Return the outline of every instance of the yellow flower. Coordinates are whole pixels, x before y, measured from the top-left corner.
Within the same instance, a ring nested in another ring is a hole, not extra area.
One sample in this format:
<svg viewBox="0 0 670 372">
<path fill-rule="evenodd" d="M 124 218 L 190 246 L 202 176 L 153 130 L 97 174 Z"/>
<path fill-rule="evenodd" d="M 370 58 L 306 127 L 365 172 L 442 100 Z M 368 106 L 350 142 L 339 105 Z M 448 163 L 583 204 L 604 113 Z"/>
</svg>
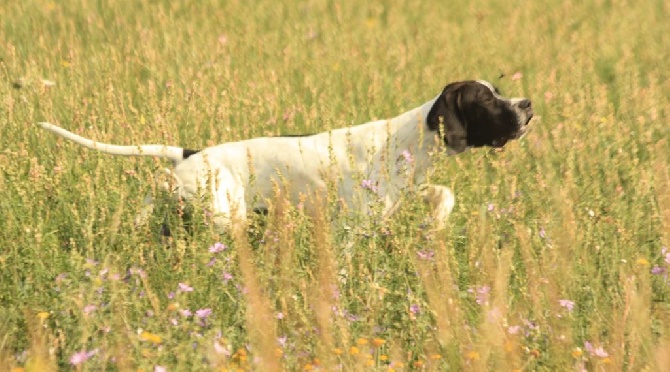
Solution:
<svg viewBox="0 0 670 372">
<path fill-rule="evenodd" d="M 370 359 L 365 362 L 366 366 L 371 367 L 375 365 L 375 361 L 372 359 Z"/>
<path fill-rule="evenodd" d="M 385 340 L 384 340 L 380 338 L 373 338 L 372 341 L 372 345 L 376 347 L 379 347 L 385 344 Z"/>
<path fill-rule="evenodd" d="M 283 356 L 283 352 L 281 348 L 276 348 L 275 351 L 275 356 L 278 357 L 279 357 Z"/>
<path fill-rule="evenodd" d="M 334 349 L 333 350 L 334 354 L 339 355 L 343 354 L 343 350 L 340 348 L 336 348 Z"/>
<path fill-rule="evenodd" d="M 13 368 L 12 368 L 11 372 L 23 372 L 25 371 L 24 368 L 20 367 L 15 367 Z"/>
<path fill-rule="evenodd" d="M 434 360 L 438 360 L 442 358 L 443 357 L 439 354 L 432 354 L 430 357 L 430 359 Z"/>
<path fill-rule="evenodd" d="M 51 314 L 45 311 L 43 311 L 36 314 L 36 317 L 42 321 L 46 320 L 50 315 Z"/>
<path fill-rule="evenodd" d="M 388 356 L 387 355 L 383 355 L 383 354 L 379 356 L 379 360 L 382 361 L 386 361 L 388 360 Z"/>
<path fill-rule="evenodd" d="M 139 336 L 140 340 L 150 342 L 154 344 L 159 344 L 162 342 L 162 338 L 158 335 L 149 332 L 143 331 Z"/>
<path fill-rule="evenodd" d="M 608 357 L 605 358 L 601 360 L 603 361 L 600 361 L 604 364 L 611 364 L 612 362 L 610 358 Z"/>
<path fill-rule="evenodd" d="M 425 363 L 421 360 L 418 360 L 414 361 L 413 365 L 418 368 L 422 367 L 424 364 Z"/>
<path fill-rule="evenodd" d="M 365 338 L 359 338 L 356 342 L 357 344 L 361 346 L 366 345 L 370 342 Z"/>
<path fill-rule="evenodd" d="M 573 358 L 578 358 L 582 356 L 583 354 L 583 352 L 581 348 L 578 347 L 574 349 L 573 350 L 571 354 L 572 354 Z"/>
<path fill-rule="evenodd" d="M 360 351 L 359 350 L 357 347 L 353 346 L 349 349 L 349 353 L 352 355 L 358 355 Z"/>
<path fill-rule="evenodd" d="M 304 366 L 303 370 L 307 371 L 311 371 L 314 370 L 314 366 L 310 363 L 308 363 Z"/>
<path fill-rule="evenodd" d="M 647 259 L 643 258 L 640 258 L 636 260 L 636 264 L 640 266 L 649 266 L 649 261 Z"/>
<path fill-rule="evenodd" d="M 174 311 L 178 309 L 179 308 L 179 304 L 177 303 L 170 303 L 169 305 L 168 303 L 167 310 L 170 311 Z"/>
<path fill-rule="evenodd" d="M 471 351 L 466 354 L 466 358 L 472 360 L 478 360 L 479 358 L 479 353 L 475 351 Z"/>
</svg>

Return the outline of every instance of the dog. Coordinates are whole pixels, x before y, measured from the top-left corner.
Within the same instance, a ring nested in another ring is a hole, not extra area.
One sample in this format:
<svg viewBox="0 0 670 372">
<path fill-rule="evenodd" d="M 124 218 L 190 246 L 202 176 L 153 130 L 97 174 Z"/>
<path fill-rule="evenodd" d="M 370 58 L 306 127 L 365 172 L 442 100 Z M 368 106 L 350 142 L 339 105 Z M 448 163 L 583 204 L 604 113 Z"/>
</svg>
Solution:
<svg viewBox="0 0 670 372">
<path fill-rule="evenodd" d="M 338 207 L 348 212 L 369 213 L 373 204 L 381 207 L 384 217 L 392 214 L 411 189 L 416 191 L 427 204 L 433 220 L 438 228 L 443 228 L 456 200 L 448 187 L 426 183 L 427 176 L 437 160 L 436 151 L 446 151 L 449 156 L 474 147 L 503 147 L 508 141 L 520 138 L 527 132 L 533 113 L 531 101 L 525 98 L 506 98 L 488 81 L 451 82 L 435 97 L 418 107 L 387 120 L 378 120 L 355 126 L 302 136 L 263 137 L 222 144 L 197 151 L 179 147 L 160 145 L 117 146 L 93 141 L 46 122 L 37 123 L 43 128 L 87 148 L 114 155 L 162 157 L 172 160 L 175 168 L 167 173 L 174 179 L 173 185 L 165 185 L 174 196 L 187 201 L 206 200 L 216 229 L 224 233 L 236 223 L 246 221 L 248 211 L 267 211 L 280 188 L 292 203 L 299 204 L 312 212 L 323 206 L 314 201 L 330 191 L 336 193 Z M 153 209 L 152 197 L 147 197 L 145 210 L 136 222 L 140 223 Z"/>
</svg>

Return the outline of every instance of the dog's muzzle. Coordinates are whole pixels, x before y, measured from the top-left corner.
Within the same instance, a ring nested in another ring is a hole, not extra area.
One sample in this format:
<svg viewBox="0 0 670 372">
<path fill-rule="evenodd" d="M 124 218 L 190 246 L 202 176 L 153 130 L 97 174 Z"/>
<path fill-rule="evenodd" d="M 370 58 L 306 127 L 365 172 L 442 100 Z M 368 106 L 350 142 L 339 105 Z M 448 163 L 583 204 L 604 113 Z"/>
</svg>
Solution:
<svg viewBox="0 0 670 372">
<path fill-rule="evenodd" d="M 522 99 L 514 103 L 515 110 L 518 116 L 519 127 L 515 136 L 513 136 L 513 139 L 517 139 L 525 135 L 529 128 L 528 125 L 534 114 L 531 101 L 527 99 Z"/>
</svg>

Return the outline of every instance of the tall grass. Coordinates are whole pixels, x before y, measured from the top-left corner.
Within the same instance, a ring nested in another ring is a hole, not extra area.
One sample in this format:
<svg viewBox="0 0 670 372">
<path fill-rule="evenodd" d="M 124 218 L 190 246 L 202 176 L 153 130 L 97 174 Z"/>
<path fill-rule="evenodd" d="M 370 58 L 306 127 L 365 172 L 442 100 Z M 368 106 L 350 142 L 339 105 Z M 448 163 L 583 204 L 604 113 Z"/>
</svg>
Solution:
<svg viewBox="0 0 670 372">
<path fill-rule="evenodd" d="M 665 370 L 670 363 L 670 251 L 670 147 L 668 140 L 670 81 L 670 4 L 664 1 L 587 1 L 489 2 L 484 0 L 440 2 L 226 1 L 31 1 L 0 2 L 0 192 L 0 370 L 233 370 L 422 370 Z M 263 135 L 317 132 L 395 115 L 431 99 L 450 80 L 490 79 L 506 94 L 531 97 L 536 111 L 533 132 L 501 151 L 478 149 L 441 160 L 433 181 L 452 187 L 458 200 L 445 231 L 432 231 L 424 226 L 427 210 L 410 199 L 391 219 L 360 215 L 356 221 L 327 222 L 338 217 L 326 209 L 310 216 L 278 194 L 268 217 L 255 217 L 250 233 L 216 235 L 205 217 L 195 214 L 187 232 L 179 221 L 179 207 L 166 200 L 144 228 L 132 223 L 163 161 L 110 157 L 80 148 L 37 129 L 34 122 L 48 120 L 96 140 L 123 144 L 166 143 L 196 148 Z M 159 238 L 160 225 L 166 218 L 175 235 L 169 240 Z"/>
</svg>

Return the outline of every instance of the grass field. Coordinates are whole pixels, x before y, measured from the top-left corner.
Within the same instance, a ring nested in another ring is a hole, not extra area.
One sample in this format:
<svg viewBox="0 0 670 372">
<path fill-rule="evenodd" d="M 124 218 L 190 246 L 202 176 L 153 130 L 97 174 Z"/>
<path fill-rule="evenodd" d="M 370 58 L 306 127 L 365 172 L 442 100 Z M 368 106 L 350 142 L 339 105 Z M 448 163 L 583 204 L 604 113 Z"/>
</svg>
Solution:
<svg viewBox="0 0 670 372">
<path fill-rule="evenodd" d="M 221 1 L 25 0 L 0 3 L 0 371 L 100 370 L 123 371 L 270 370 L 347 370 L 660 371 L 670 369 L 670 68 L 670 3 L 664 0 L 508 1 L 347 1 Z M 214 233 L 206 218 L 195 216 L 191 233 L 184 232 L 175 209 L 166 204 L 147 227 L 135 228 L 133 222 L 157 170 L 168 164 L 158 160 L 107 156 L 81 148 L 38 129 L 34 122 L 49 120 L 90 138 L 119 144 L 166 143 L 195 148 L 262 135 L 316 132 L 393 116 L 433 98 L 450 81 L 487 78 L 508 96 L 530 96 L 536 113 L 531 134 L 499 151 L 476 149 L 444 160 L 433 178 L 456 191 L 457 204 L 444 232 L 423 229 L 425 211 L 419 203 L 409 203 L 388 221 L 362 215 L 351 246 L 339 225 L 305 217 L 296 206 L 285 205 L 257 223 L 249 235 L 235 238 Z M 176 235 L 171 241 L 160 240 L 158 227 L 166 215 Z"/>
</svg>

